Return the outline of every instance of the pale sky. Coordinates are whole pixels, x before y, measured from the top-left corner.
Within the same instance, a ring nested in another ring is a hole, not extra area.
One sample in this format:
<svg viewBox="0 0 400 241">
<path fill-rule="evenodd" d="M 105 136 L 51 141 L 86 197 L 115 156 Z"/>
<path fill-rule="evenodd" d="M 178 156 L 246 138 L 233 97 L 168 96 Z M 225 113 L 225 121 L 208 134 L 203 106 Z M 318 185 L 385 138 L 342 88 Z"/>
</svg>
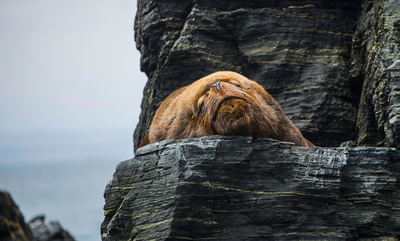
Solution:
<svg viewBox="0 0 400 241">
<path fill-rule="evenodd" d="M 0 191 L 9 190 L 28 221 L 35 215 L 45 213 L 47 221 L 56 220 L 78 240 L 100 240 L 99 226 L 103 219 L 103 200 L 102 195 L 107 182 L 111 180 L 115 164 L 134 156 L 133 151 L 132 133 L 137 125 L 143 89 L 147 78 L 140 70 L 140 55 L 135 46 L 133 26 L 136 12 L 136 0 L 0 0 L 0 178 Z M 19 181 L 27 179 L 19 177 L 36 171 L 41 170 L 42 175 L 19 185 Z M 93 165 L 72 165 L 73 163 L 110 163 L 108 169 L 93 169 Z M 51 166 L 59 167 L 69 171 L 60 176 L 54 176 Z M 38 180 L 53 184 L 57 189 L 45 189 L 50 185 L 38 185 Z M 82 215 L 86 218 L 77 220 L 68 218 Z M 76 195 L 86 184 L 86 188 L 82 195 Z M 92 170 L 103 170 L 99 174 Z M 28 199 L 23 195 L 31 193 Z"/>
<path fill-rule="evenodd" d="M 136 0 L 0 0 L 0 7 L 0 127 L 0 133 L 83 130 L 135 130 L 138 119 L 143 88 L 147 78 L 140 70 L 140 55 L 135 46 L 133 26 L 136 12 Z"/>
</svg>

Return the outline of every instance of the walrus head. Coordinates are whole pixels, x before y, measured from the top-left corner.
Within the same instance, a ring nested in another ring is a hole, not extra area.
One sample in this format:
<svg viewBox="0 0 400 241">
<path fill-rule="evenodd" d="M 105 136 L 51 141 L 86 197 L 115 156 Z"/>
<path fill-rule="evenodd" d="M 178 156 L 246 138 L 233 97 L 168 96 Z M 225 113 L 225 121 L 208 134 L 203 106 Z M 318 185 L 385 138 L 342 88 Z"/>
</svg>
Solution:
<svg viewBox="0 0 400 241">
<path fill-rule="evenodd" d="M 231 72 L 216 72 L 174 92 L 161 104 L 155 115 L 148 134 L 139 147 L 152 143 L 167 139 L 180 139 L 213 135 L 250 135 L 257 138 L 264 137 L 293 142 L 297 145 L 302 146 L 313 146 L 310 142 L 305 139 L 297 128 L 287 117 L 277 102 L 258 84 L 237 73 Z"/>
<path fill-rule="evenodd" d="M 262 132 L 269 132 L 271 138 L 277 138 L 278 134 L 279 128 L 274 129 L 270 122 L 264 121 L 268 114 L 268 108 L 263 108 L 263 102 L 257 98 L 257 93 L 247 81 L 232 78 L 230 79 L 216 79 L 215 82 L 208 91 L 203 94 L 198 100 L 197 105 L 197 111 L 198 115 L 194 115 L 199 119 L 193 121 L 201 124 L 198 132 L 204 132 L 204 135 L 251 135 L 255 137 L 261 137 Z"/>
</svg>

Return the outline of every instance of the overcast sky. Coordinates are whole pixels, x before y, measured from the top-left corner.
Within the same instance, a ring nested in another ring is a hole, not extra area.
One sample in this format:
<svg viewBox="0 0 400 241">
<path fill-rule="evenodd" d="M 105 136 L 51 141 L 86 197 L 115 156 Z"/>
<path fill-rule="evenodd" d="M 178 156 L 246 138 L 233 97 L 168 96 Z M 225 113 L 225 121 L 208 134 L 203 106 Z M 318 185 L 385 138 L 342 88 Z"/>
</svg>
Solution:
<svg viewBox="0 0 400 241">
<path fill-rule="evenodd" d="M 136 10 L 136 0 L 129 0 L 0 0 L 0 119 L 0 133 L 83 130 L 134 130 L 138 120 L 143 88 L 147 78 L 139 69 L 140 55 L 135 47 L 133 27 Z"/>
<path fill-rule="evenodd" d="M 34 215 L 44 213 L 49 220 L 59 220 L 63 226 L 80 240 L 100 240 L 99 226 L 102 221 L 102 193 L 114 170 L 113 164 L 133 157 L 132 134 L 138 121 L 143 88 L 148 78 L 139 70 L 140 55 L 135 47 L 133 25 L 136 12 L 136 0 L 0 0 L 0 177 L 0 190 L 9 190 L 28 221 Z M 95 162 L 106 161 L 111 164 L 108 169 L 92 168 L 92 164 L 67 167 L 64 163 L 85 162 Z M 59 165 L 69 171 L 55 177 L 53 170 L 47 167 Z M 33 175 L 31 179 L 17 177 L 31 173 L 35 174 L 38 168 L 44 170 L 39 178 Z M 77 222 L 68 217 L 76 217 L 83 213 L 85 218 Z M 96 184 L 88 189 L 81 189 L 94 180 Z M 51 185 L 38 185 L 38 179 Z M 80 233 L 83 223 L 86 228 L 84 234 Z M 80 190 L 86 190 L 83 195 L 75 195 Z M 20 180 L 30 180 L 20 185 Z M 26 198 L 25 193 L 34 193 Z"/>
</svg>

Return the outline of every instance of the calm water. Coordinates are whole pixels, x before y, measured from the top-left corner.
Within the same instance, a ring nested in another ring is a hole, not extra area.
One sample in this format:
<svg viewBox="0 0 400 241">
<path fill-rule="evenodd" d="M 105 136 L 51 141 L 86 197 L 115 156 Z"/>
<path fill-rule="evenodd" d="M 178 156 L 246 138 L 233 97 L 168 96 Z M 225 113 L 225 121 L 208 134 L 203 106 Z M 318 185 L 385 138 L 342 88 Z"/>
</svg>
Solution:
<svg viewBox="0 0 400 241">
<path fill-rule="evenodd" d="M 111 162 L 104 162 L 100 163 L 85 163 L 61 164 L 55 167 L 18 171 L 0 172 L 0 189 L 9 191 L 22 212 L 27 222 L 35 216 L 39 214 L 45 214 L 47 222 L 53 220 L 58 220 L 64 229 L 70 232 L 77 240 L 84 241 L 96 241 L 101 240 L 100 231 L 100 225 L 103 220 L 103 209 L 104 201 L 103 194 L 107 182 L 111 180 L 116 164 Z"/>
<path fill-rule="evenodd" d="M 46 215 L 46 222 L 53 221 L 59 221 L 63 228 L 71 234 L 77 241 L 101 241 L 100 226 L 103 220 L 104 190 L 107 184 L 111 180 L 117 164 L 121 161 L 132 158 L 131 133 L 114 133 L 102 135 L 96 134 L 60 136 L 48 136 L 24 137 L 18 141 L 19 137 L 14 137 L 17 139 L 3 138 L 0 142 L 0 190 L 9 192 L 23 214 L 26 222 L 30 221 L 34 217 L 41 214 Z"/>
</svg>

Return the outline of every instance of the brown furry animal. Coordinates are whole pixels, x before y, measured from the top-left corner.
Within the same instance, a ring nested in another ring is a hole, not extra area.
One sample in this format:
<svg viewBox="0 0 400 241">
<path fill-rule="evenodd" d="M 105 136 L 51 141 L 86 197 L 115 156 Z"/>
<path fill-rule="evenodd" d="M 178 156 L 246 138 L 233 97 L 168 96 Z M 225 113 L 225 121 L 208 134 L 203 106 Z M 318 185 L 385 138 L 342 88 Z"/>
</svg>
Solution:
<svg viewBox="0 0 400 241">
<path fill-rule="evenodd" d="M 280 106 L 264 88 L 258 84 L 237 73 L 236 72 L 217 72 L 202 78 L 187 86 L 180 88 L 167 97 L 160 106 L 155 115 L 148 134 L 138 147 L 168 139 L 180 139 L 213 135 L 235 135 L 252 136 L 256 138 L 272 138 L 282 141 L 293 142 L 298 146 L 310 147 L 314 145 L 302 136 L 301 132 L 287 117 Z"/>
</svg>

